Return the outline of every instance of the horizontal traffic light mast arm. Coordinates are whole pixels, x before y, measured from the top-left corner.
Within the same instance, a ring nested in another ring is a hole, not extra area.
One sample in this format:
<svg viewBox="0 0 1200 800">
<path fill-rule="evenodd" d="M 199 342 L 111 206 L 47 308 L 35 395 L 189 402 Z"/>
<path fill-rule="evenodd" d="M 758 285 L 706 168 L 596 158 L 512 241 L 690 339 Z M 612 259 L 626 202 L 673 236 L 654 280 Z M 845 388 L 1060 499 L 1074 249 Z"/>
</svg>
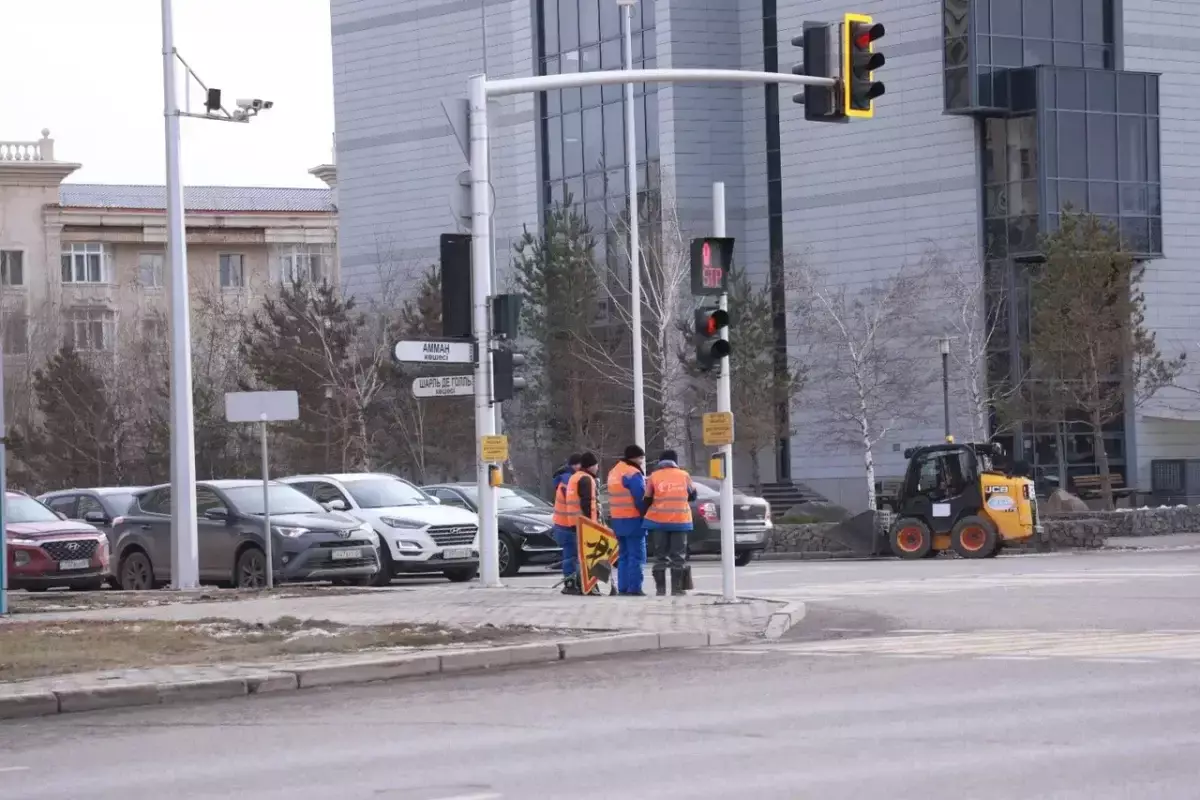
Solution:
<svg viewBox="0 0 1200 800">
<path fill-rule="evenodd" d="M 617 70 L 561 74 L 485 81 L 487 97 L 494 97 L 580 87 L 633 83 L 676 83 L 681 82 L 787 84 L 808 86 L 831 87 L 837 82 L 832 78 L 759 71 L 717 69 L 662 69 Z"/>
</svg>

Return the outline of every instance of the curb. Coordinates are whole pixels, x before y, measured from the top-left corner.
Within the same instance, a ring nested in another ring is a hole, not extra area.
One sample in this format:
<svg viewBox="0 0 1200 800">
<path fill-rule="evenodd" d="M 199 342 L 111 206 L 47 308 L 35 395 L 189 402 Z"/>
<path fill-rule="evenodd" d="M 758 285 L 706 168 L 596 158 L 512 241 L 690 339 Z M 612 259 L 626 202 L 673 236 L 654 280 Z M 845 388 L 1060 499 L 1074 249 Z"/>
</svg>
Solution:
<svg viewBox="0 0 1200 800">
<path fill-rule="evenodd" d="M 12 685 L 0 686 L 0 721 L 32 718 L 77 712 L 160 705 L 296 691 L 325 686 L 344 686 L 413 677 L 563 661 L 576 661 L 616 654 L 730 645 L 737 639 L 726 634 L 697 631 L 675 631 L 660 633 L 628 633 L 441 653 L 386 656 L 359 656 L 291 668 L 273 669 L 261 666 L 247 669 L 241 674 L 166 681 L 64 688 L 57 690 Z M 770 618 L 772 622 L 784 612 L 778 612 Z"/>
<path fill-rule="evenodd" d="M 770 616 L 763 637 L 768 640 L 776 640 L 780 638 L 793 626 L 804 619 L 806 615 L 806 605 L 802 602 L 791 602 Z"/>
</svg>

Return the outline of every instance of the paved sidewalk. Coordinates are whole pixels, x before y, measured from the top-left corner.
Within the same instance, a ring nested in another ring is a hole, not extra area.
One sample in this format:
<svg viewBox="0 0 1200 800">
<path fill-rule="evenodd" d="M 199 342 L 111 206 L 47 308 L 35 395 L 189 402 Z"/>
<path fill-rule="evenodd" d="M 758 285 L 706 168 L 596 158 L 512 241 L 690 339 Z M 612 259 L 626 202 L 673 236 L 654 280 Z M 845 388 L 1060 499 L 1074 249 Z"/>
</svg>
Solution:
<svg viewBox="0 0 1200 800">
<path fill-rule="evenodd" d="M 716 595 L 693 594 L 682 597 L 589 597 L 565 596 L 550 588 L 512 587 L 489 589 L 476 586 L 430 586 L 383 589 L 361 593 L 194 603 L 25 614 L 12 620 L 147 620 L 192 621 L 217 618 L 267 623 L 286 616 L 361 625 L 404 623 L 462 626 L 525 626 L 550 630 L 672 633 L 677 632 L 701 632 L 732 640 L 761 636 L 773 615 L 784 610 L 784 602 L 756 599 L 724 605 Z"/>
</svg>

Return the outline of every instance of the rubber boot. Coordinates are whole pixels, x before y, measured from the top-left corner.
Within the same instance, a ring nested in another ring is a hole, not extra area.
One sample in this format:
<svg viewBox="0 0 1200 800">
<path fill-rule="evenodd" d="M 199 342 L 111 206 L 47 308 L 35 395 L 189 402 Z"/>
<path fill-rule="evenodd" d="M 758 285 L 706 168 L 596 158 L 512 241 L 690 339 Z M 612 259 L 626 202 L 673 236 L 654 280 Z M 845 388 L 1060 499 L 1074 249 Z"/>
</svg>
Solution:
<svg viewBox="0 0 1200 800">
<path fill-rule="evenodd" d="M 656 596 L 666 596 L 666 573 L 665 568 L 656 567 L 652 570 L 652 574 L 655 585 L 655 592 Z"/>
<path fill-rule="evenodd" d="M 582 592 L 578 582 L 578 577 L 574 575 L 565 578 L 562 594 L 567 595 L 581 595 Z"/>
<path fill-rule="evenodd" d="M 683 569 L 673 569 L 671 571 L 671 594 L 674 596 L 681 596 L 686 594 L 685 583 L 685 573 Z"/>
</svg>

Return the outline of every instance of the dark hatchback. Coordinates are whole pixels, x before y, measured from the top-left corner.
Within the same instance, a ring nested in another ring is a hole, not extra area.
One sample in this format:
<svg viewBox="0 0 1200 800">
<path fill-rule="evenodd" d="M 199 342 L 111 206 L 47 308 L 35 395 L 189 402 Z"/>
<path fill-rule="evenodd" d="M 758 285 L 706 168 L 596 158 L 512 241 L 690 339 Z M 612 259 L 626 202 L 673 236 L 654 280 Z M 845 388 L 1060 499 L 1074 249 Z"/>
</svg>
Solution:
<svg viewBox="0 0 1200 800">
<path fill-rule="evenodd" d="M 288 485 L 270 483 L 269 492 L 275 581 L 331 580 L 338 584 L 368 585 L 379 568 L 378 538 L 370 526 L 345 513 L 330 511 Z M 200 581 L 255 589 L 266 585 L 263 482 L 250 480 L 210 480 L 196 483 Z M 171 485 L 163 485 L 139 493 L 129 512 L 113 521 L 115 578 L 123 589 L 148 589 L 169 582 L 171 561 Z"/>
<path fill-rule="evenodd" d="M 497 490 L 497 507 L 499 542 L 498 549 L 500 575 L 505 576 L 516 575 L 523 566 L 555 564 L 562 555 L 551 531 L 553 507 L 543 500 L 519 488 L 501 485 Z M 424 486 L 422 490 L 438 498 L 443 505 L 457 506 L 477 514 L 477 486 L 472 483 L 453 483 Z"/>
<path fill-rule="evenodd" d="M 753 560 L 755 553 L 765 550 L 768 532 L 772 526 L 769 502 L 762 498 L 750 496 L 735 488 L 733 497 L 735 548 L 735 563 L 739 566 L 745 566 Z M 720 482 L 706 478 L 692 477 L 697 491 L 697 499 L 691 503 L 694 529 L 688 540 L 689 552 L 695 554 L 719 554 L 721 550 L 720 535 Z"/>
</svg>

